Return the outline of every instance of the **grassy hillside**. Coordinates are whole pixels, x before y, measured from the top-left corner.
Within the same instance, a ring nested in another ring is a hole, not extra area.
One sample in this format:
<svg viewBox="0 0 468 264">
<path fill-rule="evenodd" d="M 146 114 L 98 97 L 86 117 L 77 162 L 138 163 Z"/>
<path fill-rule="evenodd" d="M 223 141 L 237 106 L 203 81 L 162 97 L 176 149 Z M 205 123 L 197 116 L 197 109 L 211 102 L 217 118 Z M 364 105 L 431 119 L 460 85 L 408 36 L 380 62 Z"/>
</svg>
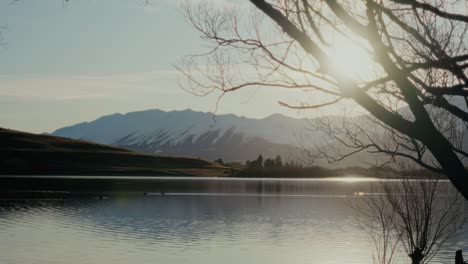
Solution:
<svg viewBox="0 0 468 264">
<path fill-rule="evenodd" d="M 0 129 L 0 175 L 142 175 L 152 175 L 221 176 L 225 174 L 225 168 L 211 162 L 199 159 L 164 156 L 144 154 L 124 149 L 106 145 L 97 144 L 85 141 L 45 135 L 40 135 L 5 129 Z"/>
</svg>

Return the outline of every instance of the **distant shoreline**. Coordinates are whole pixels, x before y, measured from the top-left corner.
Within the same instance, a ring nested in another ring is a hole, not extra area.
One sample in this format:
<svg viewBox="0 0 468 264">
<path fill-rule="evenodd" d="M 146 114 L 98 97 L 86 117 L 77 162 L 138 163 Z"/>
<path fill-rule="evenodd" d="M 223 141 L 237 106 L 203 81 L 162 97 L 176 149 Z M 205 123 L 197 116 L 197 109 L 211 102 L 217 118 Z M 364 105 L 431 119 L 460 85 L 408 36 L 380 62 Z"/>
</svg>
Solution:
<svg viewBox="0 0 468 264">
<path fill-rule="evenodd" d="M 118 178 L 127 179 L 149 179 L 153 178 L 160 179 L 237 179 L 241 180 L 256 179 L 296 179 L 300 180 L 311 179 L 338 179 L 355 178 L 383 180 L 388 179 L 393 179 L 397 180 L 402 179 L 407 179 L 409 178 L 400 177 L 396 175 L 390 176 L 388 175 L 384 176 L 360 174 L 351 173 L 338 175 L 326 175 L 304 176 L 277 176 L 268 175 L 248 176 L 226 175 L 205 175 L 183 174 L 122 174 L 123 173 L 115 174 L 76 174 L 59 173 L 55 174 L 0 174 L 0 179 L 5 178 L 17 178 L 21 179 L 36 178 L 41 178 L 45 179 L 54 178 L 61 179 L 59 178 L 68 179 L 105 179 L 109 178 L 120 179 Z M 415 177 L 410 179 L 432 179 L 436 177 L 429 175 L 425 177 Z"/>
<path fill-rule="evenodd" d="M 220 194 L 245 195 L 329 195 L 329 188 L 346 190 L 350 188 L 354 190 L 346 195 L 354 196 L 369 192 L 373 183 L 378 184 L 381 179 L 369 177 L 359 177 L 355 176 L 341 177 L 293 178 L 253 178 L 178 176 L 153 176 L 63 176 L 2 175 L 0 179 L 0 200 L 17 199 L 62 199 L 80 197 L 92 197 L 96 198 L 125 195 L 129 197 L 133 195 L 158 195 L 163 196 L 167 194 L 184 195 L 200 195 L 204 194 L 215 195 Z M 400 179 L 388 179 L 386 180 L 398 182 Z"/>
<path fill-rule="evenodd" d="M 374 178 L 399 178 L 399 172 L 387 167 L 370 167 L 326 168 L 318 166 L 302 167 L 301 165 L 291 166 L 287 162 L 283 165 L 281 161 L 273 166 L 267 166 L 268 159 L 264 162 L 265 166 L 256 164 L 248 166 L 239 165 L 235 166 L 195 158 L 154 155 L 147 154 L 107 145 L 97 144 L 85 141 L 45 135 L 40 135 L 5 129 L 0 129 L 0 153 L 3 157 L 0 161 L 0 175 L 31 175 L 54 176 L 66 175 L 75 176 L 142 176 L 146 177 L 159 176 L 182 177 L 186 176 L 201 177 L 205 176 L 214 177 L 263 178 L 319 178 L 342 177 L 351 175 Z M 425 170 L 415 170 L 414 173 L 420 178 L 424 177 L 431 178 L 440 176 Z"/>
</svg>

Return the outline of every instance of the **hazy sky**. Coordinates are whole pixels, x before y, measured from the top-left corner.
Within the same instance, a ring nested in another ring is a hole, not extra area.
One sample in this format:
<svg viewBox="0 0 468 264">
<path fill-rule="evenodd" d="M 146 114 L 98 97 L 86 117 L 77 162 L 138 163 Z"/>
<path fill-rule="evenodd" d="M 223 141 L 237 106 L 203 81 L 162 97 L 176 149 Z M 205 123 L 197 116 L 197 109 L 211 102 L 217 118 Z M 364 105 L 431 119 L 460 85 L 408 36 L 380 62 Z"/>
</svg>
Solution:
<svg viewBox="0 0 468 264">
<path fill-rule="evenodd" d="M 0 49 L 0 126 L 34 132 L 50 132 L 60 127 L 94 119 L 102 115 L 149 109 L 178 110 L 190 108 L 194 110 L 215 111 L 216 96 L 197 97 L 179 88 L 177 81 L 178 75 L 173 65 L 184 55 L 197 53 L 205 50 L 198 35 L 185 20 L 176 0 L 153 0 L 147 5 L 144 0 L 78 0 L 64 5 L 61 0 L 21 0 L 13 4 L 11 0 L 0 0 L 0 26 L 4 27 L 2 45 Z M 286 91 L 271 92 L 268 88 L 255 88 L 231 94 L 222 99 L 217 114 L 230 113 L 259 118 L 278 112 L 289 116 L 302 117 L 317 113 L 293 111 L 277 105 L 277 101 L 284 100 L 294 103 L 300 100 L 306 100 L 309 95 L 305 93 L 293 94 Z"/>
</svg>

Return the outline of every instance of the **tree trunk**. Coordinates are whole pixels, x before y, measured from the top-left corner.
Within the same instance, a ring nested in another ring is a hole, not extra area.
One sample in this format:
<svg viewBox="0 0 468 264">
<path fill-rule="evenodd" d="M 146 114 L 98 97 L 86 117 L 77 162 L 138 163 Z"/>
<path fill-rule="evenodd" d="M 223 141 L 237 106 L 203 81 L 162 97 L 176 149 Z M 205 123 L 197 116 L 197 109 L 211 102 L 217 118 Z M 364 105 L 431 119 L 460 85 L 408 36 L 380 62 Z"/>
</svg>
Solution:
<svg viewBox="0 0 468 264">
<path fill-rule="evenodd" d="M 415 248 L 414 250 L 409 256 L 411 259 L 411 263 L 414 264 L 420 264 L 421 262 L 424 257 L 421 250 L 419 248 Z"/>
<path fill-rule="evenodd" d="M 444 172 L 447 176 L 456 189 L 468 200 L 468 174 L 463 164 L 460 159 L 456 154 L 453 149 L 451 143 L 439 132 L 435 128 L 426 130 L 421 140 L 428 148 L 439 163 L 442 168 Z"/>
<path fill-rule="evenodd" d="M 426 145 L 440 165 L 451 182 L 460 193 L 468 200 L 468 174 L 461 161 L 453 150 L 451 143 L 434 126 L 431 119 L 418 98 L 417 93 L 417 89 L 388 57 L 386 52 L 379 55 L 385 55 L 382 65 L 397 84 L 404 95 L 411 110 L 415 116 L 417 122 L 411 122 L 394 113 L 389 111 L 349 79 L 342 75 L 334 73 L 329 69 L 330 63 L 327 55 L 307 34 L 303 32 L 283 14 L 269 3 L 264 0 L 250 0 L 254 5 L 274 21 L 288 35 L 299 43 L 305 52 L 313 56 L 318 62 L 322 71 L 335 77 L 345 97 L 350 97 L 375 117 L 387 125 L 399 132 L 421 141 Z M 338 6 L 334 6 L 331 11 L 338 12 L 344 11 Z M 368 27 L 362 28 L 367 34 Z M 380 49 L 380 45 L 373 49 Z"/>
</svg>

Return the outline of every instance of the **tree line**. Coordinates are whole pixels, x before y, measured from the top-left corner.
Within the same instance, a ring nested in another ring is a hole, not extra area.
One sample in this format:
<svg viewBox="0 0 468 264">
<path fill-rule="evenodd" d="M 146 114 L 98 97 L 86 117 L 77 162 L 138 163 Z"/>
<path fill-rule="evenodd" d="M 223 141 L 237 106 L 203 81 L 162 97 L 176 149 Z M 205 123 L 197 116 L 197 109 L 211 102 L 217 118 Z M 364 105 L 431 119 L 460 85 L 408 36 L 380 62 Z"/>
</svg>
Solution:
<svg viewBox="0 0 468 264">
<path fill-rule="evenodd" d="M 291 160 L 289 161 L 283 162 L 282 156 L 278 155 L 274 158 L 269 158 L 271 157 L 264 159 L 264 158 L 262 154 L 260 154 L 256 159 L 252 161 L 248 160 L 245 163 L 245 167 L 248 171 L 248 169 L 263 168 L 303 168 L 303 165 L 298 161 Z"/>
</svg>

